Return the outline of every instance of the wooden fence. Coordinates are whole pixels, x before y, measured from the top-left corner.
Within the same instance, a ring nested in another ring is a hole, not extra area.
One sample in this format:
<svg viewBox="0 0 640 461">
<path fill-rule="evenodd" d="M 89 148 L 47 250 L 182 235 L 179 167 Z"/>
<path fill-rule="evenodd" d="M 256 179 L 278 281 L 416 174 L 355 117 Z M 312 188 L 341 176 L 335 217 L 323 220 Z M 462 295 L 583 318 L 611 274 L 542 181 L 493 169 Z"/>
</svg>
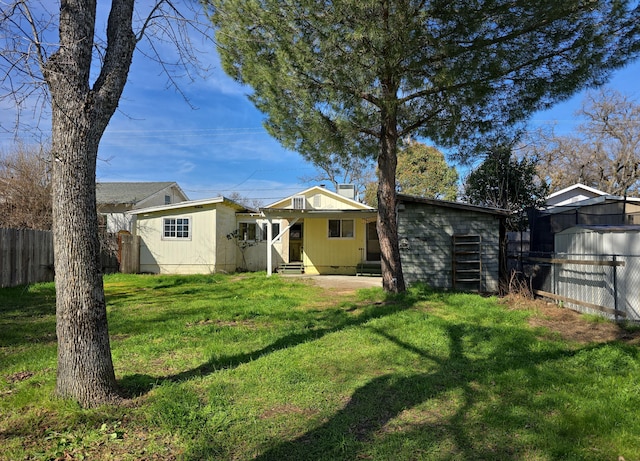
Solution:
<svg viewBox="0 0 640 461">
<path fill-rule="evenodd" d="M 53 240 L 52 233 L 48 231 L 25 229 L 8 229 L 0 228 L 0 287 L 6 287 L 41 282 L 54 280 Z"/>
<path fill-rule="evenodd" d="M 52 233 L 48 231 L 25 229 L 10 229 L 0 228 L 0 287 L 6 287 L 50 281 L 54 281 L 54 258 Z M 139 237 L 126 234 L 119 234 L 110 237 L 111 242 L 103 242 L 103 250 L 101 254 L 102 269 L 104 273 L 120 272 L 131 273 L 138 272 L 139 264 Z"/>
</svg>

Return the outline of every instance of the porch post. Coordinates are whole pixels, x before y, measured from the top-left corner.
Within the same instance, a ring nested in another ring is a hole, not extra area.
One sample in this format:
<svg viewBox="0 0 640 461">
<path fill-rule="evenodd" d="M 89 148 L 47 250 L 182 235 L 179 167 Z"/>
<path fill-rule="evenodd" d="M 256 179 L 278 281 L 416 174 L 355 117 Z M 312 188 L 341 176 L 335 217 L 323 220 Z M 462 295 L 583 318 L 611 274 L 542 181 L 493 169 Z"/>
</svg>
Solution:
<svg viewBox="0 0 640 461">
<path fill-rule="evenodd" d="M 267 217 L 267 275 L 268 277 L 272 275 L 272 248 L 273 244 L 272 225 L 272 220 Z"/>
</svg>

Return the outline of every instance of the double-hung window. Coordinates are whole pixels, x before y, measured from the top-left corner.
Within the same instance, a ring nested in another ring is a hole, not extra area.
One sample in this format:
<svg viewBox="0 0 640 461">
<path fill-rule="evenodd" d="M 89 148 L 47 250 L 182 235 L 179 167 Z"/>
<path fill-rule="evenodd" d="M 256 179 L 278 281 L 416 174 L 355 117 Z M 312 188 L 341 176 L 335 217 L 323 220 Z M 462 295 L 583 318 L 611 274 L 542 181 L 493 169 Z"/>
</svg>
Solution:
<svg viewBox="0 0 640 461">
<path fill-rule="evenodd" d="M 191 239 L 191 233 L 190 218 L 186 217 L 180 218 L 163 218 L 163 239 Z"/>
<path fill-rule="evenodd" d="M 240 241 L 247 241 L 254 240 L 252 241 L 258 240 L 257 232 L 258 232 L 256 223 L 239 222 L 238 236 Z"/>
<path fill-rule="evenodd" d="M 272 238 L 274 238 L 279 235 L 280 231 L 280 224 L 281 223 L 277 222 L 271 224 L 272 234 Z M 267 222 L 262 224 L 261 232 L 262 232 L 261 236 L 261 240 L 267 240 L 268 238 L 268 226 Z"/>
<path fill-rule="evenodd" d="M 272 228 L 272 238 L 273 238 L 277 237 L 280 233 L 280 224 L 279 222 L 275 222 L 271 224 Z"/>
<path fill-rule="evenodd" d="M 342 219 L 344 220 L 336 219 L 329 219 L 328 222 L 328 238 L 354 238 L 355 232 L 355 227 L 353 219 Z"/>
</svg>

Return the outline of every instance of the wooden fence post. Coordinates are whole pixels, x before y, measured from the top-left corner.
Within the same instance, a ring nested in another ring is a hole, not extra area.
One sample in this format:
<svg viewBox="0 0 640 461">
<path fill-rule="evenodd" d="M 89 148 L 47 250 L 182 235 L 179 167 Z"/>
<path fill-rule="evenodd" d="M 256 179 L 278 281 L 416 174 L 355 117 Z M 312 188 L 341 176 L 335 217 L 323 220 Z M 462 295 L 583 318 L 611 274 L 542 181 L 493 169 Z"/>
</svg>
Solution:
<svg viewBox="0 0 640 461">
<path fill-rule="evenodd" d="M 118 241 L 119 249 L 118 251 L 120 259 L 120 271 L 123 273 L 139 273 L 139 236 L 132 235 L 126 232 L 120 232 L 118 235 Z"/>
</svg>

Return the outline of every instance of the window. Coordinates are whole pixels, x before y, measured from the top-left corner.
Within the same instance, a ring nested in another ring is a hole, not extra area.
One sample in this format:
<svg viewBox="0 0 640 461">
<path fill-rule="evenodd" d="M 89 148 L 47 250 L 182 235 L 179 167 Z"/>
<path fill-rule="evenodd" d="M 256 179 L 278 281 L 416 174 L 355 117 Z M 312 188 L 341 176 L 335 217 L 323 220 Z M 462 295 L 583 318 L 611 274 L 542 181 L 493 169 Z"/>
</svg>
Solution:
<svg viewBox="0 0 640 461">
<path fill-rule="evenodd" d="M 164 218 L 163 223 L 163 237 L 166 239 L 190 239 L 191 236 L 190 231 L 190 218 Z"/>
<path fill-rule="evenodd" d="M 167 205 L 171 204 L 171 196 L 169 195 L 165 195 L 164 198 L 164 204 Z"/>
<path fill-rule="evenodd" d="M 257 240 L 258 238 L 257 231 L 257 227 L 256 223 L 251 223 L 241 222 L 239 224 L 239 228 L 238 232 L 239 240 L 242 241 Z"/>
<path fill-rule="evenodd" d="M 277 237 L 280 232 L 280 223 L 273 223 L 271 224 L 272 234 L 272 239 L 276 237 Z M 268 232 L 267 234 L 268 228 L 267 229 L 268 224 L 263 222 L 261 230 L 262 234 L 261 236 L 261 240 L 267 240 L 268 238 Z"/>
<path fill-rule="evenodd" d="M 289 238 L 292 240 L 301 240 L 303 237 L 302 231 L 303 232 L 302 224 L 300 223 L 299 223 L 292 225 L 289 231 Z"/>
<path fill-rule="evenodd" d="M 108 215 L 106 214 L 98 214 L 98 227 L 100 232 L 102 233 L 107 232 L 108 226 Z M 628 217 L 631 218 L 631 216 Z"/>
<path fill-rule="evenodd" d="M 355 234 L 353 229 L 355 228 L 353 219 L 347 219 L 345 220 L 329 220 L 328 233 L 328 238 L 353 238 Z"/>
</svg>

